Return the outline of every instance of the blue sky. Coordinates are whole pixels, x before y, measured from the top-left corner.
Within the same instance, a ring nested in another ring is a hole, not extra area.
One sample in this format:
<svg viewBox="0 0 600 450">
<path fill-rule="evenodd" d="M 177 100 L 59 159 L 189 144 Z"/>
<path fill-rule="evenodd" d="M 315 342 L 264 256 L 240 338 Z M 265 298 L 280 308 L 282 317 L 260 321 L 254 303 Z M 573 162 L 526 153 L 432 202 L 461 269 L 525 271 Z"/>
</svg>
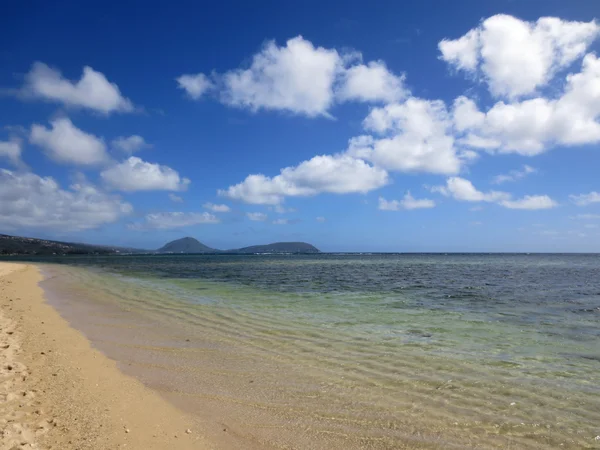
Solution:
<svg viewBox="0 0 600 450">
<path fill-rule="evenodd" d="M 267 2 L 251 7 L 244 2 L 205 5 L 174 1 L 157 8 L 135 1 L 82 7 L 81 2 L 12 2 L 3 12 L 0 41 L 0 233 L 152 248 L 188 234 L 213 247 L 225 248 L 287 240 L 304 240 L 326 251 L 600 251 L 600 148 L 600 26 L 596 21 L 597 3 L 593 1 L 379 2 L 376 8 L 366 2 Z"/>
</svg>

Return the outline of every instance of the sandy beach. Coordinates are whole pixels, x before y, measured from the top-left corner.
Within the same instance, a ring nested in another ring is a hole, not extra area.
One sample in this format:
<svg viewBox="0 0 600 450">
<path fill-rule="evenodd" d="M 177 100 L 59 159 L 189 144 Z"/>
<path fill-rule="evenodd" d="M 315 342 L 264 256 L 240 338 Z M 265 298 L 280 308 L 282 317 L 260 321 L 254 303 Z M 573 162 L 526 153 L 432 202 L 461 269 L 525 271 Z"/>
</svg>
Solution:
<svg viewBox="0 0 600 450">
<path fill-rule="evenodd" d="M 195 419 L 181 412 L 136 380 L 121 373 L 114 362 L 90 346 L 85 337 L 75 330 L 51 307 L 45 303 L 42 289 L 37 284 L 43 277 L 34 265 L 0 263 L 0 399 L 0 449 L 113 449 L 117 448 L 140 449 L 192 449 L 213 448 L 198 431 Z"/>
</svg>

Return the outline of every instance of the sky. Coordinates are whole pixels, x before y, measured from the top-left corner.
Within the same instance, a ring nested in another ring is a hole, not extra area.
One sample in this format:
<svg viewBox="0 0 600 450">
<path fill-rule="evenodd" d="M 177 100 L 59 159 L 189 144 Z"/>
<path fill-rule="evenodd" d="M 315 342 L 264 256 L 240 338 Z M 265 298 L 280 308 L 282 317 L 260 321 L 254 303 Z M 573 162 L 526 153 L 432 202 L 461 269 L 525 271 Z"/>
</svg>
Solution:
<svg viewBox="0 0 600 450">
<path fill-rule="evenodd" d="M 600 252 L 600 25 L 596 1 L 428 1 L 414 2 L 224 2 L 212 3 L 170 1 L 158 7 L 146 2 L 12 2 L 4 7 L 0 27 L 0 233 L 151 249 L 183 236 L 192 236 L 209 246 L 225 249 L 281 241 L 307 241 L 324 251 L 433 252 Z"/>
</svg>

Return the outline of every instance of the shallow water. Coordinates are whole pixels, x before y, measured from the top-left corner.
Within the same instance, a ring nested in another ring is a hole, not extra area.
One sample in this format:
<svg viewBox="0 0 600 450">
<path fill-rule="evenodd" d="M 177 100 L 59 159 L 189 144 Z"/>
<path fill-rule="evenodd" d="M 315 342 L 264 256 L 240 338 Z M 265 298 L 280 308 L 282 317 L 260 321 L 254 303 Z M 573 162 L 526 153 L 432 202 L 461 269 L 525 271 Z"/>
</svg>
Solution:
<svg viewBox="0 0 600 450">
<path fill-rule="evenodd" d="M 59 311 L 123 368 L 180 406 L 204 418 L 208 432 L 228 428 L 242 448 L 600 448 L 600 384 L 600 255 L 316 255 L 312 256 L 193 256 L 77 257 L 56 259 L 44 268 L 48 278 L 43 284 Z"/>
</svg>

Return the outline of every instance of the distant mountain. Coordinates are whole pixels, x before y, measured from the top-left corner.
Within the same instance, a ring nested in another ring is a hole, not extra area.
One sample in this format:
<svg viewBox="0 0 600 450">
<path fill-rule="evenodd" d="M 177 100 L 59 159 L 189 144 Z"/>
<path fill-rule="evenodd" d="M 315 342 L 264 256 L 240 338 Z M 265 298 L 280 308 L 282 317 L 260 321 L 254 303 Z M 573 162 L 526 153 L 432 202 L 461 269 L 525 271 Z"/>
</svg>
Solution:
<svg viewBox="0 0 600 450">
<path fill-rule="evenodd" d="M 280 242 L 264 245 L 258 245 L 227 251 L 230 253 L 255 254 L 260 253 L 320 253 L 320 250 L 310 244 L 302 242 Z"/>
<path fill-rule="evenodd" d="M 61 255 L 90 254 L 102 255 L 120 253 L 127 253 L 142 252 L 144 251 L 129 248 L 115 247 L 65 242 L 0 234 L 0 255 Z"/>
<path fill-rule="evenodd" d="M 194 238 L 190 237 L 186 237 L 184 238 L 178 239 L 170 242 L 165 245 L 156 251 L 159 253 L 217 253 L 221 251 L 209 247 L 203 244 Z"/>
<path fill-rule="evenodd" d="M 194 238 L 186 237 L 172 241 L 157 250 L 144 250 L 131 248 L 56 241 L 0 234 L 0 255 L 100 255 L 123 254 L 145 254 L 160 253 L 179 254 L 183 253 L 198 254 L 214 254 L 218 253 L 237 254 L 304 254 L 321 253 L 318 249 L 310 244 L 302 242 L 279 242 L 266 245 L 259 245 L 223 251 L 206 246 Z"/>
<path fill-rule="evenodd" d="M 156 253 L 218 253 L 241 254 L 291 253 L 319 253 L 320 251 L 310 244 L 302 242 L 281 242 L 264 245 L 258 245 L 236 249 L 232 249 L 224 251 L 206 246 L 194 238 L 190 237 L 186 237 L 168 243 L 156 251 Z"/>
</svg>

